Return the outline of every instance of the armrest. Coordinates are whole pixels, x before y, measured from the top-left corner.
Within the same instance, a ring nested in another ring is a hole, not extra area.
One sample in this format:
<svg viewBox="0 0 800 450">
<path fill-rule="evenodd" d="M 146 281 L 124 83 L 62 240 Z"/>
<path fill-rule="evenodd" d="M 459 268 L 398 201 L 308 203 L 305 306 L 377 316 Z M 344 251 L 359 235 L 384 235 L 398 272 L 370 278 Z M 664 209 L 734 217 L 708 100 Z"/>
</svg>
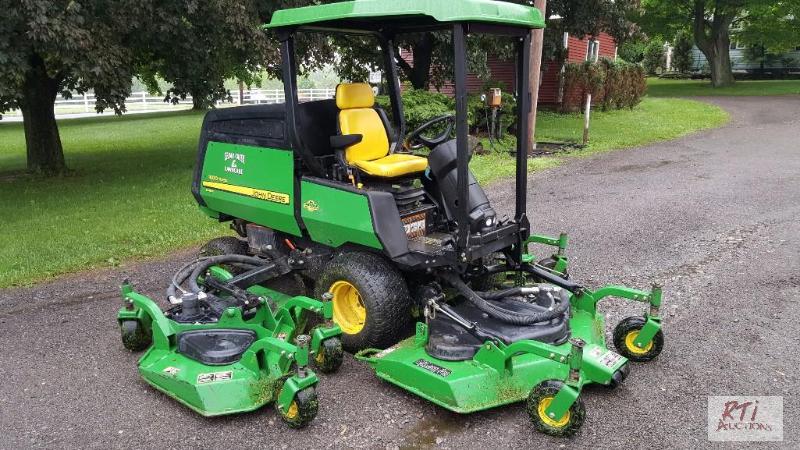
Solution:
<svg viewBox="0 0 800 450">
<path fill-rule="evenodd" d="M 349 134 L 347 135 L 338 135 L 330 137 L 330 145 L 335 149 L 343 149 L 361 142 L 363 138 L 363 134 Z"/>
</svg>

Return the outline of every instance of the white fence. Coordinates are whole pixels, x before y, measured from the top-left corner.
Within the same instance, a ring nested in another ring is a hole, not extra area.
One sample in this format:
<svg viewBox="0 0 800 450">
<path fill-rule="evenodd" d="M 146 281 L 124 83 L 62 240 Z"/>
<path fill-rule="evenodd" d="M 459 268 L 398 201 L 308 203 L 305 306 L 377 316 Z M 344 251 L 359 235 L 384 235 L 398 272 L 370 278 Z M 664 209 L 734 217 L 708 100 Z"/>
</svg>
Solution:
<svg viewBox="0 0 800 450">
<path fill-rule="evenodd" d="M 191 96 L 175 105 L 164 101 L 164 95 L 152 95 L 144 91 L 132 93 L 126 100 L 125 104 L 128 111 L 161 111 L 175 109 L 185 109 L 192 106 Z M 262 104 L 283 103 L 285 98 L 283 89 L 253 89 L 241 91 L 235 90 L 230 91 L 232 102 L 218 102 L 218 106 L 223 107 L 244 104 Z M 59 95 L 55 102 L 55 114 L 77 114 L 94 112 L 95 99 L 94 92 L 83 94 L 73 94 L 72 98 L 66 99 Z M 323 88 L 321 89 L 298 89 L 298 97 L 300 102 L 333 98 L 335 94 L 335 88 Z M 9 115 L 21 114 L 19 111 L 9 111 Z"/>
</svg>

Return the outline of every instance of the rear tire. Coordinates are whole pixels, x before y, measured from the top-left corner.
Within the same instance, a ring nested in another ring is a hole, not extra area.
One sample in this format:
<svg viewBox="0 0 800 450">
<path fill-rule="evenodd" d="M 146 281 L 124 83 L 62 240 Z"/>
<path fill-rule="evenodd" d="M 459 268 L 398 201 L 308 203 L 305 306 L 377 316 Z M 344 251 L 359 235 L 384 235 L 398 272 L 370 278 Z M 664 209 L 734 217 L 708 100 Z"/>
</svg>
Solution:
<svg viewBox="0 0 800 450">
<path fill-rule="evenodd" d="M 198 254 L 198 258 L 226 255 L 248 255 L 248 246 L 246 242 L 234 236 L 225 236 L 209 240 L 200 250 Z M 243 269 L 227 264 L 222 264 L 221 267 L 233 275 L 237 275 L 245 271 Z"/>
<path fill-rule="evenodd" d="M 248 246 L 246 242 L 234 236 L 226 236 L 209 240 L 200 250 L 198 256 L 201 257 L 205 257 L 234 254 L 237 255 L 246 255 L 248 250 Z"/>
<path fill-rule="evenodd" d="M 406 282 L 399 271 L 381 256 L 360 252 L 343 253 L 334 258 L 324 270 L 317 283 L 315 296 L 320 299 L 325 292 L 333 294 L 334 320 L 342 329 L 341 339 L 345 350 L 353 353 L 366 348 L 385 348 L 399 341 L 407 330 L 411 316 L 411 300 Z"/>
</svg>

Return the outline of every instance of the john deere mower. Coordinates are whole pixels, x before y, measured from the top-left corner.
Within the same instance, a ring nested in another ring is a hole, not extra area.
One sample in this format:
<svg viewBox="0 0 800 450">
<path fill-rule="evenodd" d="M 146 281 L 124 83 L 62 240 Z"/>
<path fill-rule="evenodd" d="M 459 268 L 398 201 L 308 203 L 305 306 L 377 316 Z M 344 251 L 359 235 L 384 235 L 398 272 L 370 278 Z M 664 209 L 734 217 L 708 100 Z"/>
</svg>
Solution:
<svg viewBox="0 0 800 450">
<path fill-rule="evenodd" d="M 527 151 L 531 29 L 545 27 L 538 9 L 506 2 L 483 0 L 357 0 L 278 11 L 266 27 L 277 33 L 281 46 L 285 103 L 220 109 L 208 113 L 203 124 L 192 190 L 201 210 L 213 219 L 229 222 L 240 238 L 224 238 L 208 244 L 222 254 L 176 276 L 175 285 L 188 279 L 192 289 L 181 295 L 183 308 L 205 295 L 224 303 L 206 308 L 220 317 L 212 324 L 197 324 L 196 319 L 179 320 L 181 309 L 162 318 L 146 300 L 126 289 L 124 293 L 134 306 L 119 313 L 124 333 L 128 317 L 153 330 L 154 345 L 141 362 L 143 374 L 159 374 L 156 386 L 174 394 L 177 386 L 164 387 L 160 380 L 171 380 L 174 357 L 210 364 L 188 352 L 204 347 L 190 342 L 196 328 L 254 329 L 253 342 L 240 358 L 241 369 L 225 369 L 236 377 L 236 370 L 263 371 L 267 362 L 275 361 L 270 380 L 284 380 L 292 363 L 298 367 L 277 398 L 282 412 L 309 386 L 305 345 L 287 342 L 302 326 L 313 331 L 309 353 L 330 357 L 327 345 L 340 329 L 343 348 L 371 366 L 381 378 L 455 412 L 467 413 L 525 400 L 534 428 L 552 435 L 571 435 L 584 423 L 585 409 L 579 393 L 586 384 L 619 385 L 629 373 L 630 362 L 653 360 L 663 348 L 660 314 L 661 290 L 656 284 L 649 292 L 615 285 L 592 290 L 567 276 L 567 236 L 551 237 L 532 234 L 527 211 Z M 516 202 L 513 217 L 498 215 L 469 169 L 466 57 L 469 38 L 480 33 L 508 40 L 516 52 Z M 348 34 L 373 41 L 383 54 L 383 88 L 389 93 L 389 112 L 376 105 L 372 87 L 365 83 L 340 83 L 333 99 L 299 102 L 294 41 L 300 33 Z M 424 31 L 451 35 L 454 66 L 455 113 L 436 117 L 413 131 L 406 130 L 397 65 L 397 36 Z M 613 331 L 614 352 L 606 346 L 604 317 L 596 311 L 598 302 L 609 297 L 625 298 L 650 307 L 640 316 L 626 318 Z M 277 263 L 280 277 L 291 277 L 309 297 L 286 298 L 280 291 L 265 287 L 260 272 Z M 555 249 L 540 259 L 529 250 L 534 243 Z M 224 340 L 247 348 L 245 337 Z M 202 366 L 190 366 L 177 374 L 195 373 Z M 331 318 L 335 325 L 325 329 L 325 318 Z M 305 312 L 323 311 L 321 319 Z"/>
</svg>

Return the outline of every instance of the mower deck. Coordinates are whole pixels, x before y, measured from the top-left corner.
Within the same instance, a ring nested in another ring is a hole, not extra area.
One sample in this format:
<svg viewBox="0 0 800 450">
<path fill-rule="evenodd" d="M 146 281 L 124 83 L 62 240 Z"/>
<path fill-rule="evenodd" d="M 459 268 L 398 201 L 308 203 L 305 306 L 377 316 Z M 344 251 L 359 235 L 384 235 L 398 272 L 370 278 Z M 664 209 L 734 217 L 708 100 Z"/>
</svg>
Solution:
<svg viewBox="0 0 800 450">
<path fill-rule="evenodd" d="M 416 335 L 382 351 L 371 349 L 360 352 L 358 358 L 369 363 L 375 370 L 378 377 L 416 394 L 449 410 L 460 413 L 471 413 L 525 400 L 535 386 L 546 380 L 554 379 L 563 380 L 568 378 L 570 367 L 566 363 L 570 356 L 572 344 L 550 345 L 528 340 L 502 347 L 488 342 L 470 361 L 447 361 L 431 357 L 425 350 L 428 328 L 420 322 Z M 588 313 L 579 311 L 569 320 L 573 338 L 579 338 L 585 342 L 581 373 L 581 385 L 592 383 L 610 384 L 615 373 L 624 371 L 629 360 L 606 348 L 603 317 L 594 318 Z M 534 347 L 539 354 L 531 352 Z"/>
</svg>

